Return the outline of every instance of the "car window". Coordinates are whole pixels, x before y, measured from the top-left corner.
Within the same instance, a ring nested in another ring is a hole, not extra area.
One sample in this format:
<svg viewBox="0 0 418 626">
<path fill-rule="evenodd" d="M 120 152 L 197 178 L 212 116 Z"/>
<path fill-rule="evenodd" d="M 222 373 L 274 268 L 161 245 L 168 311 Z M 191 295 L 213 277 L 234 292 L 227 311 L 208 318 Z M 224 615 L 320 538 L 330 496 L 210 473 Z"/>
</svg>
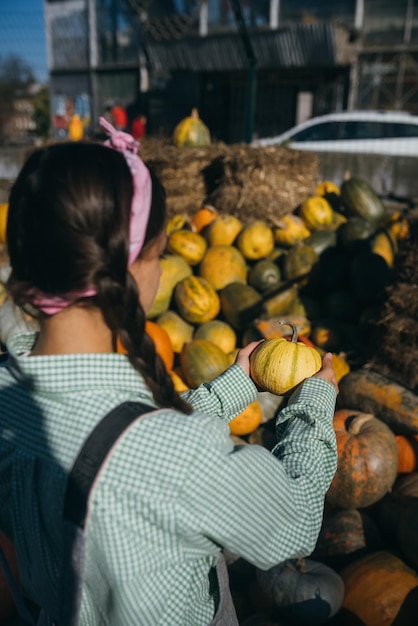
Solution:
<svg viewBox="0 0 418 626">
<path fill-rule="evenodd" d="M 418 137 L 418 124 L 402 123 L 392 123 L 388 125 L 387 137 L 396 138 Z"/>
<path fill-rule="evenodd" d="M 291 136 L 288 140 L 291 141 L 303 142 L 308 141 L 331 141 L 337 139 L 337 133 L 339 122 L 332 121 L 334 122 L 325 122 L 317 124 L 298 132 Z"/>
<path fill-rule="evenodd" d="M 387 136 L 388 124 L 384 122 L 362 121 L 347 121 L 342 124 L 341 133 L 341 139 L 348 140 L 371 139 L 381 139 Z"/>
</svg>

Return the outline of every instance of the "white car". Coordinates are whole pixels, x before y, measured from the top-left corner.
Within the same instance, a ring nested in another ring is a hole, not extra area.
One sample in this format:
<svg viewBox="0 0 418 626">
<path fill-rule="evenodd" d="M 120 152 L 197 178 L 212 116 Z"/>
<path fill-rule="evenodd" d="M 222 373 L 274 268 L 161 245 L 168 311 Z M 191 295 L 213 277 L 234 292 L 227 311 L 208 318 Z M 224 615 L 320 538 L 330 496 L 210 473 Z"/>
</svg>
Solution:
<svg viewBox="0 0 418 626">
<path fill-rule="evenodd" d="M 253 142 L 253 146 L 284 145 L 295 149 L 321 152 L 360 153 L 401 156 L 418 156 L 418 117 L 405 112 L 363 111 L 342 111 L 312 118 L 275 137 L 260 139 Z"/>
</svg>

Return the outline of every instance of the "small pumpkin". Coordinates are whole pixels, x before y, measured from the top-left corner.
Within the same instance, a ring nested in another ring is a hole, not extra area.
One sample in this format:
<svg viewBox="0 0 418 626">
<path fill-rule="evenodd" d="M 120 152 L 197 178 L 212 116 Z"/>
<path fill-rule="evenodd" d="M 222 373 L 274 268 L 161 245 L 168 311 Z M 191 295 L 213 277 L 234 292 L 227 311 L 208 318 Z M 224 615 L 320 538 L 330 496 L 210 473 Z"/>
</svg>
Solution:
<svg viewBox="0 0 418 626">
<path fill-rule="evenodd" d="M 332 181 L 326 180 L 318 183 L 316 187 L 316 195 L 321 196 L 325 196 L 329 194 L 333 193 L 337 195 L 340 195 L 340 187 Z"/>
<path fill-rule="evenodd" d="M 186 277 L 191 275 L 192 271 L 191 267 L 181 255 L 168 255 L 160 260 L 161 274 L 157 293 L 151 308 L 147 314 L 148 319 L 152 319 L 168 310 L 170 305 L 173 291 L 175 285 Z"/>
<path fill-rule="evenodd" d="M 312 559 L 289 559 L 265 571 L 260 569 L 256 569 L 256 578 L 259 586 L 263 593 L 280 612 L 291 619 L 296 624 L 323 624 L 338 613 L 342 605 L 344 596 L 344 583 L 339 574 L 330 567 Z"/>
<path fill-rule="evenodd" d="M 237 240 L 236 245 L 246 259 L 251 260 L 258 260 L 266 257 L 271 254 L 274 248 L 274 237 L 272 228 L 263 220 L 254 220 L 254 221 L 246 225 L 239 234 Z"/>
<path fill-rule="evenodd" d="M 321 196 L 312 196 L 303 201 L 299 209 L 299 214 L 306 226 L 311 232 L 319 229 L 328 228 L 333 224 L 333 209 L 327 200 Z"/>
<path fill-rule="evenodd" d="M 7 221 L 8 215 L 8 210 L 9 206 L 8 203 L 1 203 L 0 206 L 0 244 L 5 244 L 6 242 Z"/>
<path fill-rule="evenodd" d="M 326 496 L 329 504 L 343 508 L 362 508 L 372 505 L 383 497 L 392 487 L 397 476 L 398 452 L 395 436 L 388 426 L 373 415 L 349 409 L 340 409 L 335 412 L 333 423 L 337 441 L 338 459 L 338 467 Z"/>
<path fill-rule="evenodd" d="M 284 259 L 283 268 L 284 275 L 287 280 L 295 280 L 309 275 L 314 267 L 318 262 L 319 256 L 312 246 L 306 245 L 305 242 L 298 242 L 289 250 Z"/>
<path fill-rule="evenodd" d="M 192 339 L 194 331 L 194 327 L 183 319 L 183 318 L 174 311 L 168 310 L 160 315 L 156 320 L 156 323 L 166 331 L 170 339 L 173 349 L 175 353 L 180 353 L 183 347 L 183 345 Z"/>
<path fill-rule="evenodd" d="M 298 285 L 292 285 L 290 286 L 271 297 L 265 299 L 262 304 L 261 311 L 262 316 L 268 319 L 276 317 L 287 313 L 298 295 Z"/>
<path fill-rule="evenodd" d="M 237 282 L 233 282 L 226 285 L 219 293 L 222 313 L 226 321 L 236 330 L 243 330 L 260 311 L 262 299 L 260 295 L 255 289 L 248 285 Z"/>
<path fill-rule="evenodd" d="M 377 233 L 373 238 L 371 244 L 371 248 L 372 252 L 381 256 L 386 262 L 389 267 L 393 267 L 394 263 L 395 256 L 397 252 L 396 242 L 387 230 L 382 230 Z"/>
<path fill-rule="evenodd" d="M 191 339 L 193 340 L 185 344 L 180 355 L 180 363 L 181 369 L 184 374 L 185 382 L 192 388 L 196 388 L 201 384 L 205 382 L 210 382 L 228 368 L 230 364 L 229 358 L 221 348 L 209 340 L 203 339 Z"/>
<path fill-rule="evenodd" d="M 167 240 L 167 249 L 170 253 L 179 255 L 183 257 L 189 265 L 193 266 L 198 264 L 204 257 L 207 247 L 207 243 L 203 236 L 190 230 L 182 229 L 172 231 Z"/>
<path fill-rule="evenodd" d="M 168 220 L 166 227 L 166 233 L 168 237 L 172 232 L 178 230 L 186 230 L 189 225 L 189 219 L 187 214 L 182 213 L 182 214 L 175 215 Z"/>
<path fill-rule="evenodd" d="M 174 297 L 176 304 L 181 316 L 188 322 L 194 324 L 201 324 L 215 318 L 218 314 L 220 310 L 220 299 L 217 293 L 209 282 L 205 279 L 197 276 L 191 275 L 178 283 L 174 290 Z"/>
<path fill-rule="evenodd" d="M 219 320 L 211 320 L 199 326 L 196 330 L 193 337 L 195 339 L 206 339 L 211 341 L 217 345 L 227 354 L 231 353 L 236 349 L 237 337 L 233 328 L 226 322 Z"/>
<path fill-rule="evenodd" d="M 366 555 L 343 568 L 340 573 L 344 583 L 345 591 L 341 615 L 344 625 L 351 626 L 396 626 L 408 626 L 416 623 L 416 616 L 418 577 L 415 571 L 406 565 L 399 557 L 389 550 L 379 550 Z"/>
<path fill-rule="evenodd" d="M 263 419 L 261 404 L 256 400 L 248 405 L 244 410 L 229 422 L 229 426 L 231 434 L 241 436 L 249 434 L 257 429 Z"/>
<path fill-rule="evenodd" d="M 281 281 L 281 273 L 277 264 L 267 259 L 262 259 L 255 264 L 250 270 L 248 274 L 248 284 L 260 292 L 264 292 L 279 285 Z"/>
<path fill-rule="evenodd" d="M 176 147 L 180 148 L 191 147 L 205 147 L 211 145 L 211 139 L 209 130 L 200 118 L 197 108 L 193 108 L 190 115 L 179 122 L 174 130 L 173 137 L 173 141 Z"/>
<path fill-rule="evenodd" d="M 306 226 L 303 220 L 299 217 L 291 213 L 290 213 L 283 216 L 278 222 L 274 228 L 273 231 L 275 243 L 281 246 L 290 247 L 299 241 L 303 240 L 310 236 L 311 232 Z"/>
<path fill-rule="evenodd" d="M 348 215 L 362 218 L 370 223 L 375 227 L 384 221 L 386 214 L 386 210 L 381 200 L 369 183 L 359 177 L 351 177 L 343 182 L 341 186 L 341 199 L 346 209 Z"/>
<path fill-rule="evenodd" d="M 395 435 L 398 448 L 398 473 L 411 473 L 418 470 L 418 435 Z"/>
<path fill-rule="evenodd" d="M 207 280 L 217 291 L 222 289 L 228 284 L 234 282 L 246 283 L 247 277 L 247 267 L 246 262 L 240 251 L 236 247 L 229 245 L 217 245 L 209 247 L 200 264 L 198 271 L 199 275 Z"/>
<path fill-rule="evenodd" d="M 181 393 L 189 390 L 190 388 L 184 381 L 180 374 L 180 372 L 178 368 L 175 370 L 173 370 L 169 373 L 173 383 L 174 388 L 177 393 Z"/>
<path fill-rule="evenodd" d="M 313 558 L 320 560 L 325 559 L 331 559 L 338 556 L 346 555 L 365 550 L 376 550 L 382 548 L 382 538 L 377 525 L 370 515 L 366 511 L 355 509 L 326 509 L 324 515 L 323 521 L 316 546 L 312 554 Z"/>
<path fill-rule="evenodd" d="M 291 391 L 306 378 L 312 376 L 320 370 L 322 365 L 322 360 L 317 350 L 297 341 L 297 327 L 292 323 L 286 321 L 282 324 L 290 324 L 292 328 L 292 336 L 290 341 L 284 338 L 273 338 L 258 345 L 250 356 L 250 374 L 255 383 L 262 389 L 278 395 L 283 395 Z"/>
<path fill-rule="evenodd" d="M 145 327 L 145 331 L 151 338 L 155 346 L 156 353 L 160 356 L 168 372 L 172 370 L 174 363 L 174 351 L 168 334 L 165 329 L 160 326 L 156 323 L 150 320 L 146 320 Z M 125 355 L 127 351 L 118 337 L 117 342 L 117 352 Z"/>
<path fill-rule="evenodd" d="M 199 233 L 207 226 L 218 217 L 219 214 L 216 208 L 211 205 L 205 205 L 197 211 L 191 216 L 190 220 L 190 224 L 193 231 Z"/>
<path fill-rule="evenodd" d="M 221 245 L 232 245 L 244 226 L 240 219 L 233 215 L 229 214 L 221 214 L 209 224 L 204 234 L 207 241 L 210 246 Z"/>
</svg>

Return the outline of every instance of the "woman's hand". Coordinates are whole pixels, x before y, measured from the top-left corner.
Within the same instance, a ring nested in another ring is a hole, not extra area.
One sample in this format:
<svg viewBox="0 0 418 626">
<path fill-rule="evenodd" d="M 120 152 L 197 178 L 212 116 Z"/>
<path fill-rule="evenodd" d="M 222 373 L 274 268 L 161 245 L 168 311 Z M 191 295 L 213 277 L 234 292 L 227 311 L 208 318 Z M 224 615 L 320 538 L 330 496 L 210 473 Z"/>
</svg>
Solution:
<svg viewBox="0 0 418 626">
<path fill-rule="evenodd" d="M 262 339 L 263 340 L 250 342 L 250 343 L 239 351 L 234 362 L 242 367 L 241 368 L 245 371 L 248 376 L 250 376 L 250 369 L 249 358 L 251 354 L 257 346 L 261 343 L 265 341 L 266 340 Z"/>
<path fill-rule="evenodd" d="M 321 378 L 329 382 L 333 385 L 335 389 L 337 394 L 339 393 L 339 389 L 332 363 L 332 353 L 329 352 L 324 355 L 322 362 L 322 367 L 313 377 Z"/>
</svg>

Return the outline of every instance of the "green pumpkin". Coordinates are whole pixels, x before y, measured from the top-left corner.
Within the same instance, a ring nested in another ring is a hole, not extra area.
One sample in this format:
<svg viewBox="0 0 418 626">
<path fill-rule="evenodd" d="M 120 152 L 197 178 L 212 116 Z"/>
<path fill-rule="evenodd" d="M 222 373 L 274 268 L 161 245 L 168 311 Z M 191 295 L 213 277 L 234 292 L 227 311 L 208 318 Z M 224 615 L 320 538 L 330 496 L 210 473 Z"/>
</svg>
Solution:
<svg viewBox="0 0 418 626">
<path fill-rule="evenodd" d="M 346 209 L 347 215 L 356 217 L 360 217 L 369 222 L 375 226 L 379 225 L 384 219 L 386 215 L 386 210 L 380 198 L 369 184 L 361 178 L 357 177 L 353 177 L 343 182 L 341 186 L 341 200 Z"/>
<path fill-rule="evenodd" d="M 261 304 L 261 295 L 251 286 L 237 282 L 232 282 L 225 286 L 220 292 L 221 311 L 226 321 L 235 329 L 244 329 L 251 320 L 259 315 Z"/>
<path fill-rule="evenodd" d="M 248 284 L 257 290 L 263 292 L 280 284 L 281 280 L 281 273 L 279 268 L 274 262 L 265 259 L 258 262 L 252 267 L 248 275 Z"/>
</svg>

